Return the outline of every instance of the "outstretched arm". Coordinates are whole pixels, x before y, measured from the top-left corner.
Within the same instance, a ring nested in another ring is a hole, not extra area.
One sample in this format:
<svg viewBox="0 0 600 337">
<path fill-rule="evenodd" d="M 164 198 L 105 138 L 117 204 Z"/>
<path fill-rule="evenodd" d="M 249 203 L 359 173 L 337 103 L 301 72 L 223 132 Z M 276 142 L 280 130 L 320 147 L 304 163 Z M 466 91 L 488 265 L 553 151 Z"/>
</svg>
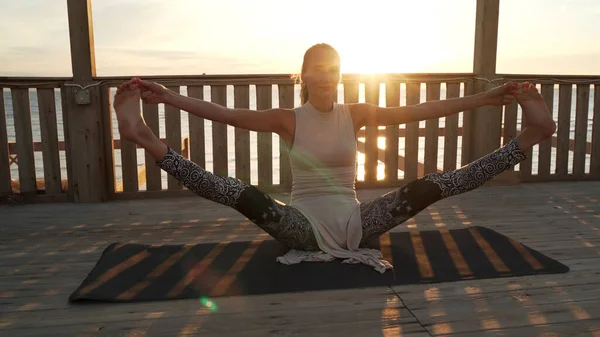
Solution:
<svg viewBox="0 0 600 337">
<path fill-rule="evenodd" d="M 277 109 L 253 110 L 241 108 L 228 108 L 215 103 L 181 95 L 177 93 L 170 91 L 165 102 L 165 103 L 183 110 L 202 118 L 257 132 L 269 132 L 280 133 L 282 116 L 289 111 L 282 109 Z"/>
<path fill-rule="evenodd" d="M 291 111 L 288 109 L 268 109 L 255 111 L 250 109 L 236 108 L 233 109 L 214 103 L 195 98 L 184 96 L 178 93 L 172 91 L 157 83 L 145 81 L 135 78 L 130 81 L 120 86 L 119 91 L 128 86 L 136 86 L 141 88 L 142 96 L 142 100 L 147 103 L 156 104 L 162 103 L 167 104 L 188 112 L 199 117 L 252 131 L 263 132 L 273 132 L 279 134 L 286 132 L 284 119 L 289 117 Z"/>
<path fill-rule="evenodd" d="M 488 105 L 502 105 L 510 103 L 515 98 L 511 95 L 517 87 L 515 83 L 508 83 L 504 85 L 490 90 L 486 92 L 463 97 L 442 100 L 430 101 L 415 105 L 396 107 L 380 107 L 373 104 L 365 103 L 354 104 L 351 108 L 355 122 L 359 127 L 366 126 L 382 126 L 402 124 L 448 116 L 464 111 L 469 110 Z"/>
</svg>

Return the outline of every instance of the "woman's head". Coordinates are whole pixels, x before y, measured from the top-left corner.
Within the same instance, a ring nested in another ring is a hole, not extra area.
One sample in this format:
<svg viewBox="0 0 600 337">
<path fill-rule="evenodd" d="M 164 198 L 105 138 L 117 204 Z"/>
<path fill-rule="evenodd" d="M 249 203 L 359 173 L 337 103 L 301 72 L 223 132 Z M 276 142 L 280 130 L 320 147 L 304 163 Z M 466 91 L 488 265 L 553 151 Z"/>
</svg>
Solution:
<svg viewBox="0 0 600 337">
<path fill-rule="evenodd" d="M 303 105 L 308 101 L 309 97 L 318 97 L 322 99 L 333 99 L 333 96 L 336 92 L 337 86 L 341 78 L 340 69 L 340 57 L 337 51 L 331 46 L 324 43 L 320 43 L 312 46 L 305 52 L 300 75 L 301 89 L 301 101 Z"/>
</svg>

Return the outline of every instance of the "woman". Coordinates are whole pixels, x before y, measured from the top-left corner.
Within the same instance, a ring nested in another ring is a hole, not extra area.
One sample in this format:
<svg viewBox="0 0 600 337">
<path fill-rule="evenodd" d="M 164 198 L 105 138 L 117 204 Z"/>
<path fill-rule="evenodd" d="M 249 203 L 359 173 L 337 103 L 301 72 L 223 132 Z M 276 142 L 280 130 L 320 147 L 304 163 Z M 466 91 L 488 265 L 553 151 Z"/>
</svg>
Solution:
<svg viewBox="0 0 600 337">
<path fill-rule="evenodd" d="M 334 258 L 343 258 L 345 263 L 363 263 L 371 266 L 381 273 L 392 267 L 377 250 L 364 248 L 367 243 L 412 217 L 436 201 L 475 189 L 525 159 L 525 151 L 554 134 L 556 126 L 542 98 L 533 85 L 510 83 L 480 94 L 401 107 L 379 107 L 368 103 L 336 104 L 333 99 L 340 77 L 340 58 L 335 49 L 326 44 L 317 44 L 306 50 L 301 72 L 302 90 L 302 106 L 294 109 L 279 108 L 256 111 L 245 109 L 231 109 L 209 102 L 179 95 L 156 83 L 151 83 L 135 78 L 120 87 L 114 101 L 121 137 L 140 145 L 155 158 L 160 167 L 200 196 L 235 209 L 291 250 L 286 255 L 278 258 L 278 262 L 290 264 L 306 261 L 328 261 Z M 516 138 L 495 151 L 455 171 L 430 174 L 366 203 L 359 203 L 355 191 L 357 131 L 364 126 L 394 125 L 442 117 L 486 105 L 501 105 L 509 103 L 515 98 L 522 108 L 528 124 Z M 140 95 L 145 102 L 168 104 L 203 118 L 258 132 L 273 132 L 279 135 L 289 147 L 293 181 L 290 206 L 279 202 L 247 183 L 234 178 L 214 175 L 176 153 L 161 142 L 144 123 L 140 109 Z"/>
</svg>

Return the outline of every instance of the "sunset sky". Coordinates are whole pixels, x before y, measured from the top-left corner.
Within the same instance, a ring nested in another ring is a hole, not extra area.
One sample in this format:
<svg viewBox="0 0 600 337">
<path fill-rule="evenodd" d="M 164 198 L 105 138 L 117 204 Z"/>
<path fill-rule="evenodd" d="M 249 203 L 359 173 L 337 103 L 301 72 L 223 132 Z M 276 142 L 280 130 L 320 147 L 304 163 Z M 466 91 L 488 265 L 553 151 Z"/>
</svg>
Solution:
<svg viewBox="0 0 600 337">
<path fill-rule="evenodd" d="M 99 76 L 119 75 L 279 73 L 294 73 L 299 71 L 304 50 L 314 43 L 328 42 L 341 52 L 343 72 L 472 72 L 476 0 L 374 0 L 368 1 L 336 0 L 95 0 L 92 3 L 97 72 Z M 550 74 L 600 74 L 600 45 L 597 41 L 597 33 L 600 29 L 600 0 L 501 0 L 497 72 L 504 73 Z M 66 0 L 0 0 L 0 76 L 71 76 Z"/>
</svg>

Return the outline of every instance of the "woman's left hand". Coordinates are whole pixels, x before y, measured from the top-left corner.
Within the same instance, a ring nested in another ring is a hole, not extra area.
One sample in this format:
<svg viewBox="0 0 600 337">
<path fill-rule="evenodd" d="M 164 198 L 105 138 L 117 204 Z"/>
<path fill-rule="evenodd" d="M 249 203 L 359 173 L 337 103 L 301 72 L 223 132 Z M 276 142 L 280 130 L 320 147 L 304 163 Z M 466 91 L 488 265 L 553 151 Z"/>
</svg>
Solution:
<svg viewBox="0 0 600 337">
<path fill-rule="evenodd" d="M 516 93 L 520 86 L 517 82 L 508 82 L 501 86 L 488 90 L 484 95 L 484 101 L 486 105 L 500 106 L 512 103 L 515 99 L 514 94 Z"/>
</svg>

